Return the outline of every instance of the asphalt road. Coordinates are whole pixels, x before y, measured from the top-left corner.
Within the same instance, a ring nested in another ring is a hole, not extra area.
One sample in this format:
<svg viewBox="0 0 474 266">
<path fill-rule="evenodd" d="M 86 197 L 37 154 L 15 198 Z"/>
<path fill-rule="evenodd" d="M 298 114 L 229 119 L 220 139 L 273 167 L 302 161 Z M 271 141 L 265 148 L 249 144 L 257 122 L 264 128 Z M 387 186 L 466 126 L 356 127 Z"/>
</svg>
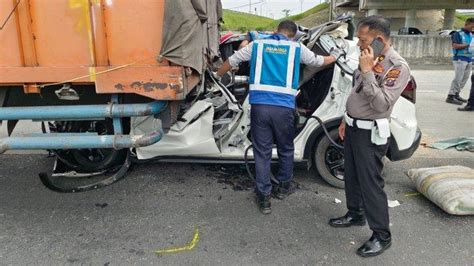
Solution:
<svg viewBox="0 0 474 266">
<path fill-rule="evenodd" d="M 416 190 L 404 173 L 412 168 L 457 164 L 474 167 L 474 154 L 451 150 L 439 151 L 421 147 L 410 160 L 388 164 L 385 171 L 388 199 L 400 201 L 401 206 L 390 209 L 393 245 L 387 252 L 377 258 L 361 259 L 354 252 L 371 234 L 367 227 L 337 229 L 327 226 L 328 219 L 345 213 L 344 191 L 330 187 L 300 164 L 295 171 L 295 178 L 302 188 L 285 201 L 273 200 L 273 213 L 268 216 L 261 215 L 253 203 L 253 194 L 247 183 L 236 182 L 247 175 L 241 166 L 184 164 L 153 164 L 137 165 L 125 180 L 100 190 L 74 194 L 61 194 L 50 191 L 41 184 L 37 174 L 49 170 L 54 161 L 43 154 L 7 154 L 0 158 L 0 264 L 41 264 L 45 265 L 74 264 L 114 265 L 119 264 L 211 264 L 282 264 L 315 264 L 472 265 L 474 260 L 474 216 L 464 217 L 448 215 L 422 196 L 410 196 Z M 474 113 L 463 113 L 456 111 L 456 106 L 443 103 L 453 71 L 420 70 L 414 72 L 418 85 L 418 119 L 426 142 L 462 136 L 474 136 Z M 195 227 L 199 229 L 199 241 L 192 251 L 175 254 L 155 255 L 155 250 L 186 245 L 192 239 Z M 20 131 L 29 131 L 32 125 L 24 125 Z M 462 93 L 467 98 L 467 87 Z M 336 198 L 343 201 L 335 204 Z"/>
</svg>

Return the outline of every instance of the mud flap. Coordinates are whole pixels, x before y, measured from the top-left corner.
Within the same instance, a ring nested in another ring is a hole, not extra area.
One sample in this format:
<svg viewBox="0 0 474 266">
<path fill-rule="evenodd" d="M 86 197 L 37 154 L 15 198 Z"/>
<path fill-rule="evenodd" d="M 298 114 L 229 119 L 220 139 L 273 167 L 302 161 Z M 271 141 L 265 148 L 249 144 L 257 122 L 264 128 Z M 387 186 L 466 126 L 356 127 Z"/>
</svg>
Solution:
<svg viewBox="0 0 474 266">
<path fill-rule="evenodd" d="M 129 151 L 123 164 L 110 170 L 93 173 L 79 173 L 65 169 L 71 169 L 56 157 L 52 174 L 43 172 L 39 174 L 40 179 L 44 186 L 53 191 L 63 193 L 70 193 L 83 192 L 102 188 L 112 184 L 124 178 L 132 163 L 132 159 Z"/>
</svg>

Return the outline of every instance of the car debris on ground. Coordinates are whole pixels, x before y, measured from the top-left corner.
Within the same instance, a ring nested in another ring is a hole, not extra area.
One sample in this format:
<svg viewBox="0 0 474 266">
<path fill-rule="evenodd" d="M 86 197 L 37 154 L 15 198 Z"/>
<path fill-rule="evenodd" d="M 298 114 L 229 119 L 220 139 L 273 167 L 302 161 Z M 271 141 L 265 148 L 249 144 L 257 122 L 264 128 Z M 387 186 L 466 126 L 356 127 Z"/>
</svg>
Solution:
<svg viewBox="0 0 474 266">
<path fill-rule="evenodd" d="M 456 138 L 445 140 L 439 141 L 428 145 L 428 147 L 436 149 L 443 150 L 455 147 L 457 151 L 467 151 L 474 152 L 474 137 L 458 137 L 460 138 Z"/>
</svg>

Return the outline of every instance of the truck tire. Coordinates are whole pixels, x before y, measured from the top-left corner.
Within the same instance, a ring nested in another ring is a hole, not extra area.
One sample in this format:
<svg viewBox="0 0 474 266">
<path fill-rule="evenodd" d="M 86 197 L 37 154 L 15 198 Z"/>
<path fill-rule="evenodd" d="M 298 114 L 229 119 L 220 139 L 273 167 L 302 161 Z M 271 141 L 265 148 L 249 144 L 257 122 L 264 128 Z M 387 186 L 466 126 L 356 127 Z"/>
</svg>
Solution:
<svg viewBox="0 0 474 266">
<path fill-rule="evenodd" d="M 127 149 L 116 150 L 114 149 L 79 149 L 75 150 L 59 150 L 54 152 L 62 162 L 71 167 L 71 170 L 75 170 L 82 173 L 92 173 L 110 169 L 122 164 L 125 161 L 128 151 Z M 56 129 L 61 128 L 60 132 L 73 132 L 77 133 L 92 132 L 98 133 L 100 135 L 110 135 L 114 133 L 111 119 L 105 119 L 107 120 L 95 121 L 78 121 L 56 122 Z"/>
<path fill-rule="evenodd" d="M 315 142 L 314 147 L 314 151 L 313 162 L 315 166 L 316 170 L 321 178 L 331 185 L 337 188 L 344 188 L 344 152 L 340 150 L 333 145 L 325 134 L 319 139 L 320 140 Z M 343 141 L 339 137 L 338 128 L 334 128 L 329 130 L 329 134 L 333 140 L 342 145 Z"/>
</svg>

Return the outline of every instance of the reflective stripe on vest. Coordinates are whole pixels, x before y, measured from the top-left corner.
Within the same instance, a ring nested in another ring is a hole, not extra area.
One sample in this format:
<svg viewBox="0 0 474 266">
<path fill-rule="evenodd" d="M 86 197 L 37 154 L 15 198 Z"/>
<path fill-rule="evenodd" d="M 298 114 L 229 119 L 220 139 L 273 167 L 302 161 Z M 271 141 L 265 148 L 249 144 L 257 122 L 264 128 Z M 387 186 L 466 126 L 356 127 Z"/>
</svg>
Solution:
<svg viewBox="0 0 474 266">
<path fill-rule="evenodd" d="M 474 59 L 474 35 L 471 35 L 471 42 L 468 49 L 469 50 L 469 54 L 470 52 L 473 56 Z"/>
<path fill-rule="evenodd" d="M 282 106 L 290 108 L 294 108 L 295 103 L 294 96 L 296 95 L 299 81 L 300 61 L 301 48 L 299 43 L 285 40 L 264 39 L 253 42 L 250 77 L 250 104 L 262 104 Z"/>
<path fill-rule="evenodd" d="M 251 43 L 253 41 L 255 41 L 261 39 L 266 39 L 273 35 L 264 32 L 252 31 L 250 32 L 249 33 Z"/>
<path fill-rule="evenodd" d="M 474 55 L 472 52 L 472 50 L 468 48 L 464 49 L 453 49 L 453 52 L 454 56 L 458 56 L 471 57 L 471 59 Z M 467 34 L 462 30 L 458 31 L 458 32 L 461 38 L 461 44 L 471 44 L 473 37 L 472 39 L 472 34 Z"/>
</svg>

